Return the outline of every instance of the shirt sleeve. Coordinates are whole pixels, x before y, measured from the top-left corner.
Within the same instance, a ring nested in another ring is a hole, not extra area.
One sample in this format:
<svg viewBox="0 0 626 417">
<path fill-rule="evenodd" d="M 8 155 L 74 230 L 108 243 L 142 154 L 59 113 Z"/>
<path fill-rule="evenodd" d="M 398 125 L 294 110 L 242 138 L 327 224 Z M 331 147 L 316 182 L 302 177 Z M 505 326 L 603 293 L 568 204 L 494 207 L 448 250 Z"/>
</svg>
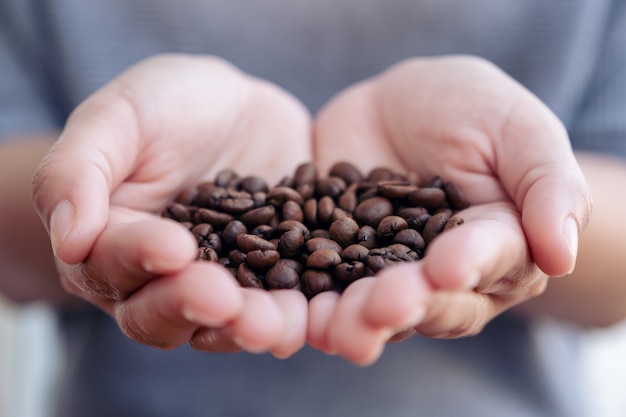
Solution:
<svg viewBox="0 0 626 417">
<path fill-rule="evenodd" d="M 580 104 L 575 121 L 569 128 L 573 147 L 578 149 L 611 154 L 617 157 L 626 158 L 626 2 L 616 1 L 612 15 L 611 23 L 607 28 L 604 46 L 597 63 L 586 94 Z"/>
<path fill-rule="evenodd" d="M 34 59 L 33 52 L 28 50 L 25 43 L 20 41 L 20 34 L 13 32 L 5 20 L 10 18 L 8 15 L 0 16 L 0 142 L 9 139 L 14 136 L 32 133 L 37 133 L 59 129 L 58 122 L 55 118 L 52 105 L 47 99 L 43 89 L 44 82 L 37 73 L 32 63 Z"/>
</svg>

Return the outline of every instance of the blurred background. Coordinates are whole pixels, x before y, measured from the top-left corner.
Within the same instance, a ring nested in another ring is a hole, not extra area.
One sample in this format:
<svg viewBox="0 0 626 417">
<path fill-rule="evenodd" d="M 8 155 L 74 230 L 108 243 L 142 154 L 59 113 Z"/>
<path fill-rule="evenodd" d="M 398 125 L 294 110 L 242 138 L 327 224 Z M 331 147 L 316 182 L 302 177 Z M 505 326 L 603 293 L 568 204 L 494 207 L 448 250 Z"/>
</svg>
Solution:
<svg viewBox="0 0 626 417">
<path fill-rule="evenodd" d="M 60 348 L 55 331 L 55 323 L 50 310 L 44 305 L 36 304 L 19 308 L 0 298 L 0 417 L 52 417 L 47 413 L 49 400 L 53 400 L 52 392 L 56 375 L 63 370 L 60 353 Z M 611 328 L 589 332 L 583 346 L 583 352 L 580 371 L 585 375 L 594 413 L 588 417 L 626 417 L 626 322 Z M 538 339 L 545 343 L 558 343 L 557 339 L 553 340 L 548 336 L 556 331 L 555 323 L 545 322 L 537 325 L 536 332 L 543 335 Z"/>
</svg>

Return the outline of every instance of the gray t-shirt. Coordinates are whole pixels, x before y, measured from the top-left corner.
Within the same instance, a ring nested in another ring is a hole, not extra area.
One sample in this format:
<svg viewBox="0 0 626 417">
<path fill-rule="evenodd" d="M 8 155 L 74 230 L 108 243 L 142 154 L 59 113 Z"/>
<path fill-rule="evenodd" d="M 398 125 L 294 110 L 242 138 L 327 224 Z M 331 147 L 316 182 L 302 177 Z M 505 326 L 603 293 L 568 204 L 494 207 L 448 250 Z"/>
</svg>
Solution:
<svg viewBox="0 0 626 417">
<path fill-rule="evenodd" d="M 160 52 L 210 53 L 224 57 L 250 73 L 274 81 L 299 97 L 313 112 L 339 90 L 406 57 L 458 53 L 481 55 L 497 64 L 543 99 L 566 124 L 574 147 L 626 156 L 626 2 L 605 0 L 477 0 L 470 2 L 450 0 L 291 0 L 178 0 L 110 0 L 105 2 L 92 0 L 0 0 L 0 141 L 14 133 L 61 128 L 70 111 L 89 94 L 138 60 Z M 380 361 L 364 370 L 308 349 L 283 362 L 266 355 L 196 353 L 187 346 L 167 353 L 126 340 L 109 317 L 95 310 L 62 314 L 61 325 L 67 341 L 67 368 L 58 387 L 58 417 L 222 416 L 440 416 L 575 417 L 588 415 L 576 365 L 576 333 L 561 333 L 572 349 L 555 354 L 534 339 L 530 324 L 507 315 L 497 318 L 479 336 L 453 341 L 432 340 L 419 337 L 389 346 Z"/>
</svg>

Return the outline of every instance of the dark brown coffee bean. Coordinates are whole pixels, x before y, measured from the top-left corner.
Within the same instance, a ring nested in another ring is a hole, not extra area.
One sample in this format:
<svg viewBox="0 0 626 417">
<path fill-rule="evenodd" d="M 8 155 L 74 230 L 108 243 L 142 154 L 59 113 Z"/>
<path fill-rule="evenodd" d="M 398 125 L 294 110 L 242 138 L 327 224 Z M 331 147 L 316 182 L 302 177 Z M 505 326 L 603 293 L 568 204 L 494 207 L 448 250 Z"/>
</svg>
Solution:
<svg viewBox="0 0 626 417">
<path fill-rule="evenodd" d="M 329 196 L 335 198 L 339 196 L 344 192 L 346 188 L 346 184 L 344 180 L 338 177 L 327 177 L 329 178 L 318 179 L 316 182 L 316 194 L 321 197 L 325 196 Z"/>
<path fill-rule="evenodd" d="M 447 230 L 455 228 L 463 224 L 464 223 L 464 219 L 462 217 L 458 216 L 452 216 L 447 222 L 443 229 L 443 231 L 447 231 Z"/>
<path fill-rule="evenodd" d="M 294 185 L 297 186 L 304 184 L 314 184 L 317 179 L 317 166 L 312 163 L 303 163 L 296 168 L 293 180 Z"/>
<path fill-rule="evenodd" d="M 367 225 L 363 225 L 359 230 L 357 236 L 357 240 L 359 244 L 367 248 L 367 249 L 371 249 L 377 246 L 376 230 L 372 227 Z"/>
<path fill-rule="evenodd" d="M 197 193 L 196 189 L 188 189 L 183 191 L 176 197 L 175 202 L 184 206 L 190 206 L 195 204 L 195 200 Z"/>
<path fill-rule="evenodd" d="M 236 245 L 237 237 L 241 234 L 248 232 L 247 228 L 241 221 L 237 220 L 231 220 L 225 227 L 221 234 L 222 241 L 228 245 L 232 246 Z"/>
<path fill-rule="evenodd" d="M 330 176 L 342 178 L 347 185 L 354 183 L 361 182 L 363 179 L 363 175 L 359 169 L 349 162 L 341 161 L 336 163 L 330 168 L 329 175 Z"/>
<path fill-rule="evenodd" d="M 368 270 L 366 266 L 363 262 L 357 261 L 353 261 L 351 262 L 344 262 L 339 264 L 334 268 L 333 272 L 333 276 L 340 282 L 346 285 L 366 276 Z"/>
<path fill-rule="evenodd" d="M 378 167 L 371 170 L 368 175 L 367 179 L 368 181 L 376 183 L 380 181 L 391 180 L 396 178 L 395 174 L 389 169 L 384 167 Z"/>
<path fill-rule="evenodd" d="M 239 179 L 239 177 L 234 170 L 226 169 L 221 171 L 216 175 L 215 180 L 215 185 L 226 188 L 234 186 Z"/>
<path fill-rule="evenodd" d="M 250 234 L 253 234 L 269 241 L 272 237 L 274 230 L 272 227 L 266 224 L 262 224 L 262 225 L 257 226 L 250 231 Z"/>
<path fill-rule="evenodd" d="M 245 288 L 255 288 L 264 289 L 262 275 L 257 273 L 253 270 L 245 263 L 241 263 L 236 270 L 236 278 L 240 285 Z"/>
<path fill-rule="evenodd" d="M 276 206 L 280 206 L 286 202 L 292 200 L 299 204 L 303 204 L 303 198 L 297 191 L 292 188 L 285 186 L 278 186 L 270 190 L 267 194 L 267 203 Z"/>
<path fill-rule="evenodd" d="M 347 187 L 346 191 L 339 197 L 338 202 L 338 206 L 350 214 L 354 213 L 354 211 L 358 203 L 357 192 L 358 183 L 353 183 Z"/>
<path fill-rule="evenodd" d="M 309 269 L 303 272 L 301 279 L 302 290 L 305 295 L 309 298 L 323 292 L 332 290 L 334 286 L 333 275 L 327 271 L 321 271 L 313 269 Z"/>
<path fill-rule="evenodd" d="M 409 227 L 418 231 L 422 231 L 424 226 L 430 217 L 430 215 L 426 209 L 422 207 L 408 207 L 402 209 L 398 211 L 397 215 L 404 218 L 409 226 Z"/>
<path fill-rule="evenodd" d="M 449 213 L 445 211 L 433 214 L 424 227 L 422 235 L 427 246 L 438 234 L 440 234 L 443 230 L 450 217 Z"/>
<path fill-rule="evenodd" d="M 331 239 L 337 241 L 343 248 L 351 244 L 356 242 L 358 231 L 359 233 L 359 226 L 355 220 L 349 217 L 345 217 L 332 222 L 329 228 L 329 235 Z"/>
<path fill-rule="evenodd" d="M 322 249 L 331 249 L 335 251 L 340 254 L 342 251 L 341 245 L 334 240 L 328 238 L 318 237 L 313 237 L 305 242 L 305 248 L 308 253 L 311 253 L 317 250 Z"/>
<path fill-rule="evenodd" d="M 414 251 L 411 250 L 408 246 L 400 244 L 394 244 L 387 247 L 371 249 L 366 259 L 366 265 L 376 273 L 382 269 L 400 262 L 410 261 L 419 259 L 419 255 Z"/>
<path fill-rule="evenodd" d="M 266 205 L 267 195 L 267 193 L 262 191 L 257 191 L 252 194 L 252 198 L 254 202 L 254 207 L 256 208 L 261 207 Z"/>
<path fill-rule="evenodd" d="M 192 219 L 187 206 L 179 203 L 175 203 L 167 207 L 163 214 L 163 216 L 179 222 L 190 222 Z"/>
<path fill-rule="evenodd" d="M 303 206 L 303 219 L 304 223 L 310 227 L 316 227 L 318 222 L 317 217 L 317 210 L 318 204 L 316 199 L 313 198 L 306 200 Z"/>
<path fill-rule="evenodd" d="M 310 232 L 310 238 L 316 238 L 318 237 L 323 238 L 330 239 L 329 234 L 327 229 L 316 229 Z"/>
<path fill-rule="evenodd" d="M 308 228 L 301 222 L 294 220 L 286 220 L 279 223 L 276 227 L 277 232 L 280 234 L 284 233 L 292 229 L 299 229 L 302 233 L 306 241 L 310 238 L 310 232 Z"/>
<path fill-rule="evenodd" d="M 466 208 L 470 205 L 468 201 L 456 184 L 451 182 L 446 182 L 443 187 L 447 197 L 448 201 L 453 208 L 457 210 L 462 210 Z"/>
<path fill-rule="evenodd" d="M 252 195 L 257 192 L 261 192 L 266 193 L 269 189 L 267 184 L 265 180 L 258 176 L 250 176 L 243 178 L 239 181 L 238 185 L 240 189 L 245 191 Z"/>
<path fill-rule="evenodd" d="M 247 253 L 247 264 L 253 269 L 257 271 L 264 271 L 268 269 L 277 263 L 280 258 L 280 253 L 275 250 L 253 250 Z"/>
<path fill-rule="evenodd" d="M 422 250 L 425 246 L 425 242 L 422 236 L 417 230 L 413 229 L 407 228 L 396 233 L 393 238 L 394 242 L 403 244 L 409 247 L 414 250 Z"/>
<path fill-rule="evenodd" d="M 223 249 L 223 245 L 221 239 L 221 238 L 218 233 L 210 233 L 207 237 L 202 243 L 201 246 L 211 248 L 215 250 L 218 254 L 221 254 Z"/>
<path fill-rule="evenodd" d="M 366 190 L 365 190 L 357 195 L 359 203 L 363 202 L 367 200 L 375 197 L 379 197 L 378 191 L 377 187 L 373 187 Z"/>
<path fill-rule="evenodd" d="M 256 250 L 276 250 L 276 246 L 267 240 L 254 234 L 242 233 L 236 237 L 236 242 L 238 247 L 244 252 L 248 252 Z"/>
<path fill-rule="evenodd" d="M 356 220 L 362 224 L 365 224 L 376 228 L 381 220 L 385 217 L 393 214 L 394 210 L 393 204 L 387 199 L 383 197 L 374 197 L 361 202 L 356 208 L 354 214 Z"/>
<path fill-rule="evenodd" d="M 303 246 L 305 241 L 304 235 L 301 229 L 297 228 L 292 228 L 286 232 L 281 235 L 279 241 L 278 246 L 278 250 L 282 257 L 290 258 L 294 258 L 300 255 Z"/>
<path fill-rule="evenodd" d="M 378 194 L 384 197 L 391 199 L 401 199 L 406 197 L 418 188 L 414 185 L 409 185 L 405 183 L 389 182 L 391 183 L 382 183 L 378 185 Z"/>
<path fill-rule="evenodd" d="M 430 179 L 427 183 L 422 186 L 425 188 L 443 188 L 443 184 L 444 184 L 443 180 L 441 176 L 437 175 Z"/>
<path fill-rule="evenodd" d="M 218 260 L 218 255 L 214 249 L 206 247 L 200 247 L 198 250 L 198 254 L 197 259 L 201 261 L 208 261 L 217 262 Z"/>
<path fill-rule="evenodd" d="M 299 222 L 303 222 L 304 218 L 302 209 L 300 204 L 299 204 L 294 201 L 290 200 L 285 202 L 282 207 L 282 216 L 283 220 L 295 220 Z"/>
<path fill-rule="evenodd" d="M 341 262 L 341 257 L 335 250 L 331 249 L 322 248 L 315 251 L 309 255 L 307 259 L 306 266 L 310 268 L 321 269 L 328 269 L 333 267 Z"/>
<path fill-rule="evenodd" d="M 211 209 L 201 208 L 197 210 L 197 211 L 194 217 L 194 223 L 207 223 L 211 224 L 215 228 L 219 229 L 224 227 L 231 221 L 235 219 L 232 215 Z"/>
<path fill-rule="evenodd" d="M 251 227 L 264 224 L 269 224 L 272 218 L 276 215 L 276 211 L 273 205 L 266 205 L 260 207 L 254 208 L 241 215 L 240 219 L 246 226 Z"/>
<path fill-rule="evenodd" d="M 294 288 L 299 285 L 300 278 L 298 272 L 293 268 L 287 264 L 284 263 L 279 261 L 266 272 L 265 279 L 267 286 L 271 289 L 289 289 Z"/>
<path fill-rule="evenodd" d="M 217 209 L 218 207 L 219 201 L 226 192 L 225 188 L 218 187 L 214 184 L 210 183 L 203 183 L 201 187 L 199 187 L 193 202 L 198 206 L 204 208 Z"/>
<path fill-rule="evenodd" d="M 330 224 L 333 210 L 337 207 L 332 197 L 328 196 L 324 196 L 318 201 L 317 208 L 317 216 L 318 224 Z"/>
<path fill-rule="evenodd" d="M 428 210 L 432 210 L 437 209 L 445 205 L 446 201 L 446 196 L 444 191 L 439 188 L 432 188 L 419 188 L 412 192 L 407 196 L 409 203 L 414 206 L 418 206 L 426 208 Z"/>
<path fill-rule="evenodd" d="M 400 243 L 395 243 L 388 246 L 387 249 L 389 252 L 391 258 L 398 261 L 411 261 L 419 259 L 419 255 L 408 246 Z"/>
<path fill-rule="evenodd" d="M 207 239 L 209 235 L 213 232 L 213 226 L 208 223 L 201 223 L 196 225 L 191 229 L 191 233 L 193 234 L 196 239 L 198 246 L 207 246 L 203 244 Z"/>
<path fill-rule="evenodd" d="M 303 200 L 305 201 L 315 196 L 315 188 L 314 184 L 310 184 L 306 183 L 308 184 L 301 184 L 296 187 L 296 191 L 301 195 Z"/>
<path fill-rule="evenodd" d="M 393 237 L 396 233 L 400 231 L 408 228 L 408 224 L 406 220 L 399 216 L 394 215 L 390 215 L 382 219 L 379 224 L 377 228 L 377 236 L 385 238 Z"/>
<path fill-rule="evenodd" d="M 233 214 L 241 214 L 255 207 L 255 203 L 250 194 L 246 192 L 240 192 L 232 191 L 219 200 L 219 207 L 222 211 Z"/>
<path fill-rule="evenodd" d="M 347 212 L 339 207 L 335 207 L 331 215 L 331 223 L 337 220 L 339 220 L 345 218 L 353 218 L 352 215 Z"/>
<path fill-rule="evenodd" d="M 354 244 L 344 248 L 340 255 L 343 261 L 349 262 L 354 261 L 364 261 L 369 253 L 369 249 L 361 244 Z"/>
<path fill-rule="evenodd" d="M 240 250 L 236 249 L 235 250 L 231 250 L 228 254 L 229 266 L 236 268 L 241 264 L 245 262 L 246 262 L 247 256 L 245 253 Z"/>
</svg>

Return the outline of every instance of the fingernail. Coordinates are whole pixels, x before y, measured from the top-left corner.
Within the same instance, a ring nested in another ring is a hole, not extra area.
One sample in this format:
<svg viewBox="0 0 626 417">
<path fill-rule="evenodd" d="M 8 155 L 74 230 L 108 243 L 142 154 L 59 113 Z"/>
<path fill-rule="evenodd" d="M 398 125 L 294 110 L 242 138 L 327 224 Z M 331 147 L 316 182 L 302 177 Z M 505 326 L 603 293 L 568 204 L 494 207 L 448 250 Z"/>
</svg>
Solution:
<svg viewBox="0 0 626 417">
<path fill-rule="evenodd" d="M 568 248 L 570 255 L 570 267 L 568 273 L 572 273 L 575 267 L 578 249 L 578 228 L 576 220 L 573 217 L 569 216 L 565 218 L 563 226 L 563 232 Z"/>
<path fill-rule="evenodd" d="M 185 319 L 193 323 L 210 327 L 220 327 L 224 325 L 224 321 L 215 318 L 201 313 L 196 312 L 186 305 L 182 310 L 182 314 Z"/>
<path fill-rule="evenodd" d="M 58 204 L 56 208 L 54 209 L 50 218 L 50 237 L 53 251 L 56 256 L 58 248 L 62 245 L 74 224 L 74 209 L 72 204 L 69 200 L 64 200 Z"/>
</svg>

